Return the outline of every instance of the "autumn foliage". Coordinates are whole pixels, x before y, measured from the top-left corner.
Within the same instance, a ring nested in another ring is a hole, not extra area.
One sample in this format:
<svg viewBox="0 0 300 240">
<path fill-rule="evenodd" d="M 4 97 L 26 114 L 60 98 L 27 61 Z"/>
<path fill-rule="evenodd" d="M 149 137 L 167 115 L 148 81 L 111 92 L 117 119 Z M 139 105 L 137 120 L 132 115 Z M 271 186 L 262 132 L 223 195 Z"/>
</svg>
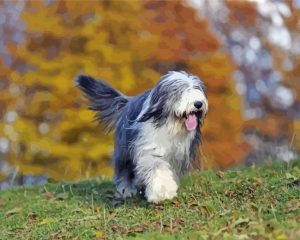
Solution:
<svg viewBox="0 0 300 240">
<path fill-rule="evenodd" d="M 21 20 L 25 23 L 24 40 L 18 44 L 9 44 L 7 47 L 14 63 L 9 67 L 1 69 L 1 76 L 5 81 L 6 86 L 0 95 L 0 104 L 5 106 L 5 112 L 17 112 L 17 117 L 11 122 L 1 122 L 0 133 L 10 140 L 10 161 L 19 166 L 22 171 L 48 175 L 54 178 L 71 178 L 86 177 L 104 174 L 111 175 L 112 171 L 109 164 L 113 146 L 112 134 L 106 135 L 97 122 L 93 121 L 93 113 L 87 109 L 87 105 L 73 81 L 77 74 L 84 73 L 104 80 L 128 95 L 134 95 L 152 87 L 168 70 L 185 70 L 199 76 L 207 84 L 210 107 L 204 128 L 204 142 L 202 158 L 197 160 L 205 167 L 225 167 L 241 161 L 249 151 L 249 146 L 243 142 L 241 131 L 244 123 L 242 115 L 242 100 L 235 90 L 232 74 L 236 66 L 222 47 L 217 35 L 213 32 L 207 20 L 201 18 L 193 8 L 180 1 L 96 1 L 55 1 L 48 3 L 41 1 L 27 1 L 22 12 Z M 252 15 L 244 19 L 252 25 Z"/>
</svg>

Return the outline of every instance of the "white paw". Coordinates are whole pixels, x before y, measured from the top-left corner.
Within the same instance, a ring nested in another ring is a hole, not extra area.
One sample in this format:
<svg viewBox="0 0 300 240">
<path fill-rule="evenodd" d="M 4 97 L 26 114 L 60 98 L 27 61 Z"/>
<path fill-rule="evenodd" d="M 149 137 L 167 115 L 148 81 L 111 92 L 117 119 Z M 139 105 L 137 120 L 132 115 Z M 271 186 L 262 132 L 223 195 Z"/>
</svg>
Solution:
<svg viewBox="0 0 300 240">
<path fill-rule="evenodd" d="M 152 202 L 157 203 L 164 200 L 174 198 L 177 194 L 178 185 L 174 179 L 172 171 L 168 169 L 157 169 L 153 177 L 151 182 L 146 186 L 146 190 L 145 194 L 148 202 Z"/>
</svg>

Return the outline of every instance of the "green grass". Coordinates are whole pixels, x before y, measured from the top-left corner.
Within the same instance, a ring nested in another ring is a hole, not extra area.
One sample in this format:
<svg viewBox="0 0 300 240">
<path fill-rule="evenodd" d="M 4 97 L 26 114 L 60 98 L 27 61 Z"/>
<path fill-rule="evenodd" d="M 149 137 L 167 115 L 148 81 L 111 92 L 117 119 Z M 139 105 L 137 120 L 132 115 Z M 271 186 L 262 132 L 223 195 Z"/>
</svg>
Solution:
<svg viewBox="0 0 300 240">
<path fill-rule="evenodd" d="M 103 179 L 75 182 L 50 183 L 44 186 L 35 187 L 19 187 L 0 193 L 0 239 L 122 239 L 126 238 L 147 239 L 300 239 L 300 188 L 298 179 L 300 178 L 300 161 L 287 165 L 282 163 L 268 164 L 262 167 L 237 168 L 218 173 L 210 171 L 192 173 L 182 179 L 177 198 L 171 201 L 166 201 L 158 205 L 150 204 L 138 197 L 122 201 L 114 197 L 114 186 L 110 181 Z"/>
</svg>

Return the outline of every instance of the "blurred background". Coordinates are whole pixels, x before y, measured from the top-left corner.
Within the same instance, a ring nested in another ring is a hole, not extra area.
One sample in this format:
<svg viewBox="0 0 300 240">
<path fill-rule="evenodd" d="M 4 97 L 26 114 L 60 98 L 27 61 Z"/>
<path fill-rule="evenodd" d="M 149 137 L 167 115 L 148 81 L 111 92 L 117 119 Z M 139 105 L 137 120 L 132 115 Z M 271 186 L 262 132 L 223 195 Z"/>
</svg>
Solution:
<svg viewBox="0 0 300 240">
<path fill-rule="evenodd" d="M 204 125 L 204 144 L 201 150 L 202 156 L 198 161 L 203 169 L 222 169 L 238 164 L 259 163 L 267 159 L 289 161 L 297 158 L 300 147 L 300 0 L 281 1 L 275 0 L 239 1 L 235 0 L 131 1 L 93 1 L 74 0 L 70 1 L 47 0 L 22 1 L 0 0 L 0 190 L 13 185 L 42 183 L 49 179 L 80 179 L 103 175 L 112 176 L 113 172 L 110 163 L 113 146 L 112 134 L 105 134 L 97 122 L 93 121 L 93 112 L 87 110 L 87 105 L 73 81 L 77 74 L 84 73 L 106 81 L 128 95 L 134 95 L 153 87 L 161 76 L 171 70 L 184 70 L 199 76 L 207 84 L 210 109 Z"/>
</svg>

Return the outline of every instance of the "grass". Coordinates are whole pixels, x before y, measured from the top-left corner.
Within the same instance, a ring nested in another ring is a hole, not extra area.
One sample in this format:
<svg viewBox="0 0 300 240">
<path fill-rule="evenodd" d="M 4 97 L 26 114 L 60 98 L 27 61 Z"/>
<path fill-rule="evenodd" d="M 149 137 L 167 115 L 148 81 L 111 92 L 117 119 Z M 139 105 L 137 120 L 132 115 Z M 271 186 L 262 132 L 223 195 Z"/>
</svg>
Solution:
<svg viewBox="0 0 300 240">
<path fill-rule="evenodd" d="M 132 238 L 139 239 L 279 239 L 300 239 L 300 160 L 288 165 L 283 163 L 267 164 L 262 167 L 253 166 L 228 170 L 224 172 L 216 172 L 208 171 L 191 173 L 183 178 L 177 198 L 157 205 L 148 203 L 140 197 L 131 198 L 123 201 L 114 197 L 114 186 L 109 180 L 97 179 L 87 181 L 73 182 L 50 183 L 43 186 L 20 187 L 5 191 L 0 193 L 0 239 L 128 239 Z"/>
</svg>

